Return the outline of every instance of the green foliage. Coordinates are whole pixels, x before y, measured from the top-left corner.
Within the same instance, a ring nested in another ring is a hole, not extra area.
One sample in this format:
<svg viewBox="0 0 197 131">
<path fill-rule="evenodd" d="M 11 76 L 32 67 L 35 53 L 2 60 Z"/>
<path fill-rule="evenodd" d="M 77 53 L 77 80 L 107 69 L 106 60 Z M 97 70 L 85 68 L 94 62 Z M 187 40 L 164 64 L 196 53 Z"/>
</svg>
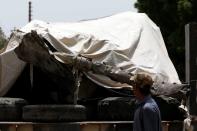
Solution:
<svg viewBox="0 0 197 131">
<path fill-rule="evenodd" d="M 171 59 L 174 64 L 177 71 L 179 75 L 181 80 L 184 81 L 185 79 L 185 49 L 184 30 L 185 24 L 186 24 L 193 21 L 197 21 L 197 10 L 196 12 L 197 6 L 197 0 L 137 0 L 136 4 L 135 2 L 135 7 L 137 8 L 139 12 L 143 12 L 147 14 L 160 28 L 165 41 L 168 52 Z"/>
<path fill-rule="evenodd" d="M 7 41 L 6 37 L 5 37 L 4 33 L 1 28 L 0 26 L 0 51 L 2 49 Z"/>
</svg>

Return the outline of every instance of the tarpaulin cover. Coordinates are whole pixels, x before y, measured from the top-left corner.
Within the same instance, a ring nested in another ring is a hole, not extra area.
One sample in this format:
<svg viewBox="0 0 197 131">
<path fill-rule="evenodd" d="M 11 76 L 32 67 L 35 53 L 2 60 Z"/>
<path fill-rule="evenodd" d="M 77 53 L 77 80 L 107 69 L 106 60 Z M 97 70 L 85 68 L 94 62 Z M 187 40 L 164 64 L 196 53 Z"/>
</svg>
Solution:
<svg viewBox="0 0 197 131">
<path fill-rule="evenodd" d="M 32 21 L 21 29 L 21 31 L 27 33 L 34 29 L 39 34 L 47 39 L 57 51 L 50 54 L 55 56 L 59 61 L 64 62 L 64 57 L 68 54 L 81 55 L 85 57 L 90 58 L 95 62 L 106 63 L 113 66 L 126 70 L 134 74 L 143 72 L 148 73 L 152 77 L 154 81 L 158 83 L 162 82 L 173 83 L 180 83 L 180 81 L 176 71 L 168 55 L 165 45 L 164 41 L 159 28 L 146 14 L 142 13 L 126 12 L 121 13 L 106 17 L 90 20 L 75 22 L 50 23 L 42 21 L 36 20 Z M 89 72 L 85 74 L 90 78 L 90 79 L 99 84 L 106 87 L 113 87 L 111 88 L 121 87 L 121 84 L 113 81 L 107 77 Z M 2 77 L 3 75 L 5 80 L 7 74 L 1 74 L 4 72 L 0 72 L 1 79 L 0 92 L 5 88 L 9 88 L 8 85 L 3 84 Z M 3 69 L 3 64 L 1 60 L 1 70 Z M 18 65 L 14 64 L 16 65 L 11 68 L 18 68 Z M 14 79 L 9 78 L 8 80 L 13 81 Z M 4 57 L 1 53 L 1 59 Z M 19 61 L 17 58 L 15 61 Z M 11 73 L 14 75 L 14 72 Z M 15 41 L 9 42 L 11 43 Z"/>
<path fill-rule="evenodd" d="M 0 96 L 3 96 L 10 88 L 15 82 L 20 75 L 25 66 L 25 62 L 24 62 L 19 59 L 18 58 L 14 52 L 14 48 L 18 46 L 19 42 L 19 39 L 15 37 L 12 37 L 9 42 L 7 47 L 5 51 L 0 54 Z"/>
</svg>

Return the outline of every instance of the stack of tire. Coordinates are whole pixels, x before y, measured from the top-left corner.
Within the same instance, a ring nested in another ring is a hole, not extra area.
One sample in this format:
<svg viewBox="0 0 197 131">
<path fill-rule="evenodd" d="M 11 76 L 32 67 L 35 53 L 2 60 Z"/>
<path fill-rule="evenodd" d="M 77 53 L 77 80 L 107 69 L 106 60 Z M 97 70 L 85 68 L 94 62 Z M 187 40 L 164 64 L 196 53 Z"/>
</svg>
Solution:
<svg viewBox="0 0 197 131">
<path fill-rule="evenodd" d="M 4 97 L 0 97 L 0 121 L 21 121 L 22 119 L 22 115 L 23 113 L 22 108 L 26 105 L 28 104 L 26 100 L 19 98 L 12 98 Z"/>
<path fill-rule="evenodd" d="M 0 100 L 0 121 L 22 121 L 41 122 L 52 122 L 71 121 L 81 121 L 86 119 L 86 109 L 84 106 L 80 105 L 28 105 L 27 101 L 21 98 L 17 98 L 1 97 Z"/>
<path fill-rule="evenodd" d="M 62 122 L 81 121 L 86 120 L 86 109 L 84 106 L 80 105 L 28 105 L 23 107 L 23 119 L 24 121 L 39 122 Z"/>
<path fill-rule="evenodd" d="M 99 100 L 98 107 L 98 119 L 101 120 L 117 120 L 119 121 L 132 120 L 134 116 L 135 104 L 135 99 L 132 97 L 109 97 L 104 99 L 100 101 Z"/>
<path fill-rule="evenodd" d="M 117 120 L 121 121 L 128 120 L 128 121 L 133 120 L 136 105 L 135 100 L 135 98 L 131 97 L 108 97 L 110 98 L 106 98 L 98 102 L 98 116 L 99 120 Z M 158 97 L 153 97 L 158 105 L 160 109 L 162 121 L 163 120 L 169 121 L 174 120 L 184 120 L 186 116 L 186 112 L 185 112 L 179 108 L 180 102 L 176 99 L 171 97 L 161 96 L 156 96 Z"/>
<path fill-rule="evenodd" d="M 27 101 L 23 99 L 19 98 L 14 98 L 0 97 L 0 121 L 20 121 L 43 122 L 65 122 L 90 120 L 114 121 L 124 121 L 129 120 L 127 121 L 133 120 L 134 113 L 135 109 L 135 98 L 131 97 L 109 97 L 98 101 L 98 104 L 93 105 L 98 107 L 94 108 L 90 106 L 76 105 L 49 105 L 28 105 Z M 159 107 L 161 112 L 162 120 L 183 120 L 185 117 L 185 112 L 179 109 L 180 102 L 175 99 L 170 97 L 159 96 L 154 98 L 157 103 Z M 88 120 L 87 118 L 88 115 Z"/>
</svg>

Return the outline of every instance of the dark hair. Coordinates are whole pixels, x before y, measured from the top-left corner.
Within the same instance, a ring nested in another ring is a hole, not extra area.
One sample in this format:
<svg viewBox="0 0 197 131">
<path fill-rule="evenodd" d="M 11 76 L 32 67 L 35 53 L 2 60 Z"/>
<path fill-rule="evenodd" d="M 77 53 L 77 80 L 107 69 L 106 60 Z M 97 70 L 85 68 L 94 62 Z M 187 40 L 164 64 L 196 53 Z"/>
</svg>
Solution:
<svg viewBox="0 0 197 131">
<path fill-rule="evenodd" d="M 148 84 L 144 85 L 138 87 L 140 92 L 145 96 L 149 95 L 150 94 L 150 90 L 151 86 Z"/>
</svg>

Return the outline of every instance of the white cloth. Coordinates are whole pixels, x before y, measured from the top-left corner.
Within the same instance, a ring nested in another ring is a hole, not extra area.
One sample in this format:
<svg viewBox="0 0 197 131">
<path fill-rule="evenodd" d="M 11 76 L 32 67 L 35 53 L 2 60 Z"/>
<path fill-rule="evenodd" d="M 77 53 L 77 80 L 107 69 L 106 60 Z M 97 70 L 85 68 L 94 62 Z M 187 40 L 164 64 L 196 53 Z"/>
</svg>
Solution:
<svg viewBox="0 0 197 131">
<path fill-rule="evenodd" d="M 113 66 L 119 67 L 132 73 L 140 73 L 144 72 L 148 73 L 152 77 L 155 82 L 159 82 L 180 83 L 180 81 L 176 71 L 168 55 L 160 30 L 149 18 L 146 14 L 142 13 L 128 12 L 122 12 L 124 13 L 117 14 L 110 16 L 102 18 L 91 20 L 67 23 L 49 23 L 37 20 L 33 21 L 22 28 L 21 31 L 27 33 L 31 31 L 31 30 L 35 30 L 49 41 L 59 53 L 62 53 L 61 56 L 56 55 L 59 61 L 64 54 L 64 53 L 77 55 L 79 54 L 86 57 L 91 59 L 96 62 L 104 62 Z M 121 87 L 121 84 L 114 83 L 109 79 L 102 76 L 89 73 L 87 73 L 90 79 L 106 87 Z"/>
<path fill-rule="evenodd" d="M 0 54 L 0 96 L 2 96 L 6 94 L 7 92 L 15 82 L 20 75 L 23 70 L 25 66 L 25 62 L 24 62 L 19 59 L 18 58 L 14 52 L 15 47 L 18 46 L 20 38 L 14 37 L 12 37 L 9 42 L 6 49 L 3 53 Z"/>
</svg>

